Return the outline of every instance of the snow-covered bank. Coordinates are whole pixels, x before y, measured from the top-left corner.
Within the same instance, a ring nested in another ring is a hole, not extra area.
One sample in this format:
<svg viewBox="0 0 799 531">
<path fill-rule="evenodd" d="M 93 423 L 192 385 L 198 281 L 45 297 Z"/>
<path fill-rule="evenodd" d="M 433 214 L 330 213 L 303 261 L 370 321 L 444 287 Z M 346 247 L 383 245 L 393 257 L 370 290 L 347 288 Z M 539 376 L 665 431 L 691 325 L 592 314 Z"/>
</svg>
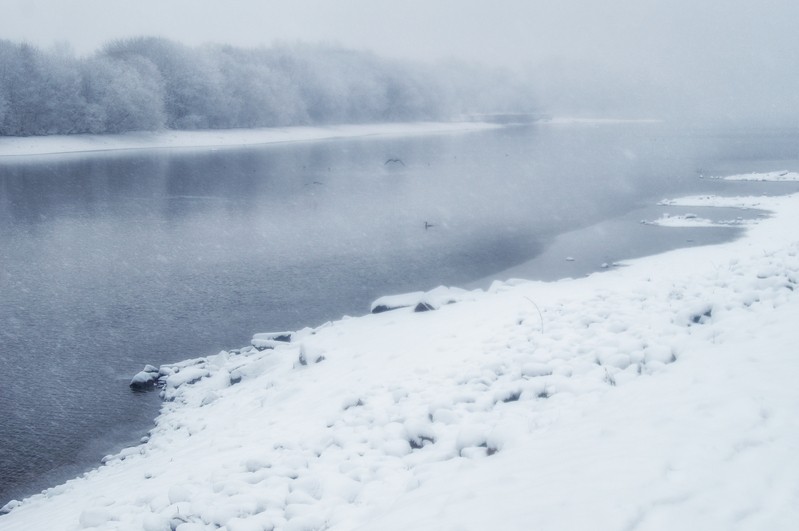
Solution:
<svg viewBox="0 0 799 531">
<path fill-rule="evenodd" d="M 444 289 L 382 300 L 382 305 L 401 308 L 294 332 L 289 341 L 277 341 L 275 334 L 255 337 L 258 346 L 188 361 L 166 369 L 166 403 L 148 442 L 107 459 L 106 466 L 25 501 L 0 520 L 2 530 L 54 529 L 303 530 L 509 529 L 514 530 L 795 529 L 799 520 L 799 425 L 794 421 L 799 402 L 799 327 L 799 195 L 756 199 L 757 206 L 775 213 L 750 227 L 742 240 L 713 247 L 685 249 L 630 262 L 629 266 L 582 279 L 548 283 L 520 281 L 497 283 L 487 292 Z M 753 205 L 754 199 L 733 200 L 703 196 L 702 205 Z"/>
<path fill-rule="evenodd" d="M 651 118 L 592 118 L 570 117 L 564 116 L 562 117 L 554 117 L 541 120 L 540 123 L 556 125 L 613 125 L 636 124 L 648 124 L 663 123 L 664 120 Z"/>
<path fill-rule="evenodd" d="M 101 135 L 61 135 L 30 137 L 0 137 L 0 157 L 138 149 L 175 148 L 213 148 L 246 146 L 275 143 L 385 135 L 417 135 L 481 130 L 501 127 L 500 125 L 474 122 L 418 122 L 414 123 L 392 123 L 270 128 L 221 130 L 141 132 Z"/>
<path fill-rule="evenodd" d="M 760 173 L 752 173 L 721 176 L 713 176 L 708 178 L 732 181 L 750 181 L 773 182 L 794 182 L 799 181 L 799 173 L 785 170 Z"/>
<path fill-rule="evenodd" d="M 695 214 L 680 214 L 676 215 L 667 213 L 656 219 L 652 220 L 642 220 L 642 224 L 647 224 L 673 228 L 708 227 L 737 226 L 756 223 L 758 220 L 750 219 L 744 219 L 740 216 L 733 219 L 718 220 L 716 221 L 700 217 Z"/>
</svg>

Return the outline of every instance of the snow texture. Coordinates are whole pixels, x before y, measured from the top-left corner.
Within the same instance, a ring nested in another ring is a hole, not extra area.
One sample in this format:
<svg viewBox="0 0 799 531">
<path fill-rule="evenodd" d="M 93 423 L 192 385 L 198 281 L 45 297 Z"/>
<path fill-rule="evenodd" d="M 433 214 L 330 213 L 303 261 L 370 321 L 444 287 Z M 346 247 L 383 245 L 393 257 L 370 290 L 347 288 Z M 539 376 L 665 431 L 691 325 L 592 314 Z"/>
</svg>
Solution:
<svg viewBox="0 0 799 531">
<path fill-rule="evenodd" d="M 160 368 L 165 403 L 147 442 L 107 458 L 103 467 L 7 508 L 0 525 L 4 531 L 40 529 L 197 530 L 531 530 L 793 530 L 799 523 L 799 385 L 799 326 L 799 195 L 757 199 L 775 215 L 747 228 L 743 239 L 718 246 L 676 250 L 582 279 L 546 283 L 522 281 L 496 282 L 488 291 L 457 292 L 444 288 L 408 299 L 435 303 L 436 311 L 416 312 L 409 308 L 346 319 L 296 333 L 263 351 L 250 346 Z"/>
</svg>

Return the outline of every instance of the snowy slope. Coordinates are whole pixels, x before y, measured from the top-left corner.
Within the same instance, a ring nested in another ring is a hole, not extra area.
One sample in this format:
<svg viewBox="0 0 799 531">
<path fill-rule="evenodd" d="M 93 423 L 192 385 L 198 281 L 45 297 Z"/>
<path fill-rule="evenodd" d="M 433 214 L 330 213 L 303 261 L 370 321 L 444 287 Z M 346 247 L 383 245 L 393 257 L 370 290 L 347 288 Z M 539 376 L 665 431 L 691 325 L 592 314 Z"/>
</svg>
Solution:
<svg viewBox="0 0 799 531">
<path fill-rule="evenodd" d="M 103 529 L 348 530 L 512 530 L 799 529 L 799 384 L 799 196 L 756 199 L 757 205 L 776 214 L 748 227 L 745 239 L 719 246 L 678 250 L 586 278 L 549 283 L 518 281 L 496 283 L 488 292 L 439 289 L 433 293 L 391 298 L 406 307 L 295 332 L 288 343 L 258 335 L 256 344 L 276 347 L 260 351 L 250 347 L 164 367 L 166 403 L 148 442 L 107 459 L 106 466 L 27 500 L 0 518 L 0 530 L 99 528 Z M 702 205 L 730 205 L 730 199 L 705 197 Z M 431 301 L 432 311 L 414 312 L 414 302 Z M 743 198 L 736 203 L 746 207 L 755 200 Z"/>
</svg>

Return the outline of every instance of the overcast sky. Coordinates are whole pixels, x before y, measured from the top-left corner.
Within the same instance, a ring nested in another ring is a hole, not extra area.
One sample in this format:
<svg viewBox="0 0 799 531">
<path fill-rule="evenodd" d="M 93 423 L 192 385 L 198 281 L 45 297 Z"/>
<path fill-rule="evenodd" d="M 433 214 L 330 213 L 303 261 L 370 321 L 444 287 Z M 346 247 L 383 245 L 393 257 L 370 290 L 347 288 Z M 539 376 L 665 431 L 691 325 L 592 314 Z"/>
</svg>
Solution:
<svg viewBox="0 0 799 531">
<path fill-rule="evenodd" d="M 524 69 L 532 66 L 551 73 L 553 94 L 562 92 L 563 83 L 586 86 L 586 91 L 605 91 L 599 97 L 629 99 L 629 90 L 649 91 L 654 85 L 678 98 L 689 96 L 733 101 L 760 98 L 760 105 L 778 106 L 786 100 L 796 101 L 799 68 L 799 0 L 293 0 L 0 0 L 0 37 L 16 41 L 25 40 L 45 47 L 57 41 L 69 41 L 80 54 L 90 52 L 111 39 L 136 35 L 160 35 L 187 43 L 220 42 L 242 45 L 268 45 L 276 41 L 326 41 L 392 56 L 419 59 L 457 58 Z M 621 96 L 611 87 L 618 82 L 626 88 Z"/>
<path fill-rule="evenodd" d="M 331 41 L 358 48 L 368 48 L 386 54 L 416 58 L 453 56 L 506 64 L 518 64 L 553 56 L 594 58 L 628 64 L 651 60 L 685 59 L 687 52 L 700 58 L 716 55 L 728 48 L 731 54 L 755 47 L 754 54 L 770 48 L 779 53 L 785 44 L 795 45 L 799 11 L 799 2 L 785 0 L 339 0 L 1 0 L 0 37 L 13 40 L 27 40 L 44 46 L 56 41 L 70 41 L 79 52 L 91 51 L 110 39 L 135 35 L 159 35 L 194 44 L 211 41 L 245 45 L 269 44 L 277 40 Z"/>
</svg>

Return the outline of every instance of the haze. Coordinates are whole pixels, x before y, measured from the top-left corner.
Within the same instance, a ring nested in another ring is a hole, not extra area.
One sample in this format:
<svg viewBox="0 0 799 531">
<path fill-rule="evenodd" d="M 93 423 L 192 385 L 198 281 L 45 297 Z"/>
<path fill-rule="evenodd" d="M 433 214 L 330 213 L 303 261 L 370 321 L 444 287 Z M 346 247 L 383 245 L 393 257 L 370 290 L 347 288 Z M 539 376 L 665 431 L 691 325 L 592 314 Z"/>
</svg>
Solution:
<svg viewBox="0 0 799 531">
<path fill-rule="evenodd" d="M 599 2 L 588 0 L 538 1 L 534 0 L 464 1 L 303 0 L 285 1 L 229 0 L 225 2 L 181 0 L 0 0 L 4 16 L 0 20 L 0 37 L 47 46 L 57 42 L 69 42 L 78 53 L 88 53 L 112 39 L 137 35 L 159 35 L 191 44 L 221 42 L 245 46 L 268 45 L 276 41 L 326 41 L 390 56 L 429 61 L 451 58 L 508 67 L 534 79 L 538 99 L 547 110 L 558 113 L 675 116 L 754 122 L 793 121 L 799 114 L 799 36 L 794 27 L 799 18 L 799 4 L 786 0 L 768 0 L 757 2 L 618 0 Z"/>
</svg>

